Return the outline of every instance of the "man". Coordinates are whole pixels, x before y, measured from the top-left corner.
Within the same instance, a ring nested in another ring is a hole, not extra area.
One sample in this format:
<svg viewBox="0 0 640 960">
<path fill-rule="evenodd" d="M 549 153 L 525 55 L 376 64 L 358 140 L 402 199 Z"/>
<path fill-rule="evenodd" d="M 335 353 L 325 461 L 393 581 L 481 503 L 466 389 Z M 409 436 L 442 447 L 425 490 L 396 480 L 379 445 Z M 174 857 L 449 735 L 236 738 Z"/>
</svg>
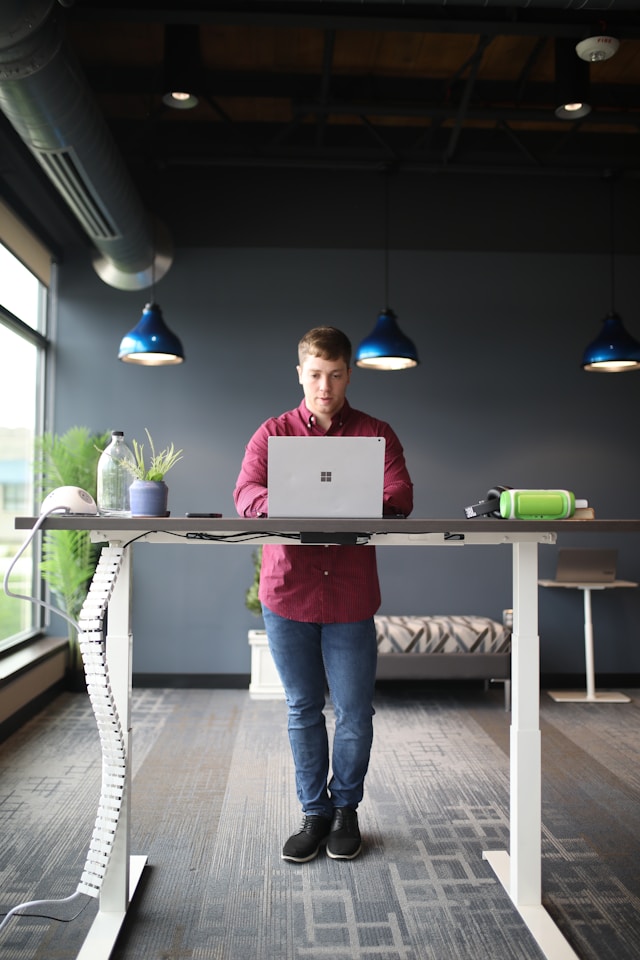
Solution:
<svg viewBox="0 0 640 960">
<path fill-rule="evenodd" d="M 303 811 L 302 827 L 283 844 L 282 859 L 300 863 L 313 859 L 325 841 L 328 855 L 335 859 L 354 859 L 362 848 L 356 810 L 362 798 L 372 742 L 377 645 L 373 616 L 381 602 L 374 546 L 293 546 L 264 544 L 259 591 L 270 650 L 285 690 L 288 712 L 288 732 L 295 768 L 297 792 Z M 332 327 L 315 327 L 298 343 L 298 377 L 305 397 L 298 407 L 264 422 L 249 441 L 234 492 L 235 505 L 241 517 L 267 516 L 267 461 L 269 435 L 313 436 L 380 436 L 386 438 L 383 514 L 408 516 L 413 506 L 413 491 L 400 442 L 389 425 L 351 407 L 345 398 L 351 372 L 351 343 L 345 334 Z M 329 781 L 329 748 L 324 711 L 327 684 L 336 715 Z"/>
</svg>

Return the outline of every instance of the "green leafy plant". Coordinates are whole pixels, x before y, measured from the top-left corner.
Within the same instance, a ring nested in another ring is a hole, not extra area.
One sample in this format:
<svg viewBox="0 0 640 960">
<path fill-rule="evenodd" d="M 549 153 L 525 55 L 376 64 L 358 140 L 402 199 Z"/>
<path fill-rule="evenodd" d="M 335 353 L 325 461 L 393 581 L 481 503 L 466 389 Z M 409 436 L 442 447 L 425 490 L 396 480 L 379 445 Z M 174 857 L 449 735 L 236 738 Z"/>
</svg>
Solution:
<svg viewBox="0 0 640 960">
<path fill-rule="evenodd" d="M 78 617 L 87 594 L 90 582 L 95 570 L 97 551 L 91 542 L 87 531 L 64 530 L 46 531 L 43 543 L 40 571 L 55 597 L 58 604 L 63 611 L 74 620 Z M 73 633 L 73 628 L 69 625 L 69 631 Z"/>
<path fill-rule="evenodd" d="M 42 499 L 57 487 L 69 485 L 80 487 L 96 498 L 97 466 L 100 447 L 106 445 L 111 433 L 95 434 L 86 427 L 74 426 L 62 435 L 46 433 L 35 441 L 34 475 L 37 491 Z M 88 531 L 66 530 L 44 532 L 40 571 L 60 609 L 76 621 L 86 597 L 99 555 L 99 547 L 92 543 Z M 76 633 L 69 624 L 70 668 L 74 672 L 79 669 L 80 659 Z"/>
<path fill-rule="evenodd" d="M 162 481 L 165 475 L 182 457 L 182 450 L 175 451 L 173 443 L 160 452 L 156 452 L 152 438 L 147 428 L 145 428 L 150 447 L 150 459 L 148 465 L 145 461 L 144 445 L 133 439 L 133 449 L 135 464 L 125 460 L 120 461 L 125 468 L 138 480 L 149 481 Z"/>
<path fill-rule="evenodd" d="M 252 582 L 245 595 L 245 604 L 248 610 L 256 616 L 262 616 L 262 606 L 258 596 L 261 564 L 262 560 L 262 546 L 253 552 L 252 557 L 254 568 L 254 577 Z"/>
</svg>

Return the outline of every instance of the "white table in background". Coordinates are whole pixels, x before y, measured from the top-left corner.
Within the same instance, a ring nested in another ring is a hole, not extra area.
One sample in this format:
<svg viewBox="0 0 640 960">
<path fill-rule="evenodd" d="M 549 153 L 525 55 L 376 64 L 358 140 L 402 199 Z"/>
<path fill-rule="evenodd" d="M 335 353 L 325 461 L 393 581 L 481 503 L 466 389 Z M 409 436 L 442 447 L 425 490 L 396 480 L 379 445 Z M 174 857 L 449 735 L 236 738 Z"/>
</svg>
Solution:
<svg viewBox="0 0 640 960">
<path fill-rule="evenodd" d="M 465 547 L 507 545 L 512 551 L 513 622 L 512 643 L 512 718 L 510 734 L 510 850 L 482 851 L 482 855 L 494 871 L 547 960 L 580 960 L 542 904 L 541 737 L 539 718 L 538 553 L 539 544 L 555 544 L 559 532 L 602 534 L 640 533 L 640 520 L 540 521 L 499 520 L 491 518 L 464 519 L 379 519 L 375 520 L 241 519 L 130 518 L 80 517 L 69 515 L 49 517 L 41 529 L 76 529 L 89 531 L 94 542 L 123 548 L 122 570 L 110 598 L 106 649 L 115 700 L 122 726 L 131 740 L 132 626 L 133 584 L 130 548 L 133 544 L 254 545 L 261 543 L 316 543 L 349 543 L 353 537 L 375 546 Z M 107 867 L 97 916 L 76 960 L 108 960 L 146 862 L 145 855 L 130 856 L 130 790 L 116 832 L 116 843 Z M 16 529 L 31 529 L 37 518 L 16 518 Z M 127 782 L 131 781 L 130 758 L 127 753 Z"/>
<path fill-rule="evenodd" d="M 583 591 L 584 599 L 584 628 L 586 683 L 586 691 L 548 691 L 549 696 L 559 702 L 580 702 L 615 703 L 630 702 L 630 698 L 623 693 L 606 691 L 596 691 L 595 686 L 594 644 L 591 602 L 591 590 L 604 590 L 612 588 L 627 588 L 638 587 L 637 583 L 624 580 L 618 580 L 598 582 L 566 582 L 555 580 L 539 580 L 539 584 L 544 587 L 549 587 L 577 589 Z"/>
</svg>

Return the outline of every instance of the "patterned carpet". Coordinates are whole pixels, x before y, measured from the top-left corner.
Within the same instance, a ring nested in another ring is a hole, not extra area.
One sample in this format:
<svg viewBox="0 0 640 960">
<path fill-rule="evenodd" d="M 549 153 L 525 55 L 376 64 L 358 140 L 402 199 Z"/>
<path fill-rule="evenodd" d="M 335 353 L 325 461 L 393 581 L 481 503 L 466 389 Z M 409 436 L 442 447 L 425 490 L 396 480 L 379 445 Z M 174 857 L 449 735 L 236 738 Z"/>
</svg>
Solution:
<svg viewBox="0 0 640 960">
<path fill-rule="evenodd" d="M 146 853 L 150 860 L 113 956 L 114 960 L 493 960 L 541 960 L 542 954 L 482 855 L 482 849 L 508 849 L 508 716 L 502 708 L 502 692 L 463 687 L 385 684 L 378 693 L 373 757 L 360 817 L 366 849 L 355 862 L 334 861 L 322 855 L 307 865 L 293 865 L 280 860 L 281 843 L 299 819 L 282 702 L 252 701 L 245 690 L 135 690 L 132 853 Z M 542 695 L 543 763 L 543 884 L 545 905 L 582 960 L 638 960 L 640 949 L 640 700 L 631 690 L 632 704 L 559 704 Z M 95 814 L 100 781 L 99 742 L 86 697 L 67 693 L 0 746 L 0 910 L 33 898 L 70 896 L 78 883 Z M 70 960 L 77 954 L 96 911 L 93 899 L 78 918 L 66 924 L 28 917 L 14 917 L 0 936 L 1 960 Z"/>
</svg>

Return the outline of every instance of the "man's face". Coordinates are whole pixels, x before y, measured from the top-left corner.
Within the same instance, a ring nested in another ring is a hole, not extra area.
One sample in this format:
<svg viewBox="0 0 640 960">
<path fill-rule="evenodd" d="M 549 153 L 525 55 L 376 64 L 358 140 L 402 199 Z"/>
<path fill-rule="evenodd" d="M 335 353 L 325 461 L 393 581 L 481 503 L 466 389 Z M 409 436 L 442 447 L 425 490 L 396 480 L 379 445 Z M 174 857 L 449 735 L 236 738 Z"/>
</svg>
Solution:
<svg viewBox="0 0 640 960">
<path fill-rule="evenodd" d="M 328 426 L 332 417 L 342 408 L 345 399 L 346 389 L 350 379 L 350 370 L 343 359 L 337 360 L 328 360 L 315 356 L 307 356 L 301 365 L 297 367 L 300 384 L 303 388 L 306 404 L 309 410 L 322 425 Z"/>
</svg>

